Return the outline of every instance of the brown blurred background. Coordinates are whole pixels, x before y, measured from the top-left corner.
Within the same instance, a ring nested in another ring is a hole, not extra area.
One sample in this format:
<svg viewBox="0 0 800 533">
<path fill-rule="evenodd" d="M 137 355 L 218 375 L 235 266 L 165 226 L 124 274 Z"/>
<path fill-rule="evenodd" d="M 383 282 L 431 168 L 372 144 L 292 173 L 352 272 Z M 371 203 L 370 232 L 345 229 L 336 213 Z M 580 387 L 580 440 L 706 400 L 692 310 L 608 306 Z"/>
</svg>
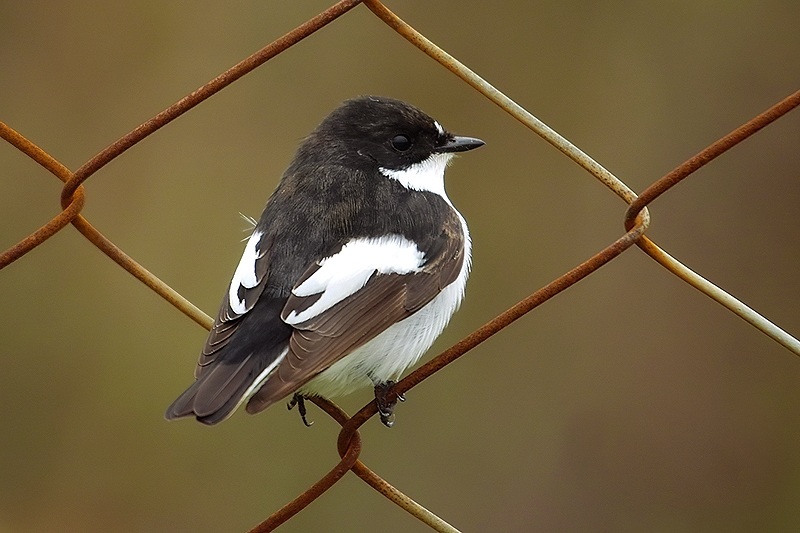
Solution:
<svg viewBox="0 0 800 533">
<path fill-rule="evenodd" d="M 795 531 L 800 530 L 800 360 L 633 249 L 541 307 L 408 394 L 392 431 L 371 420 L 363 429 L 365 462 L 403 491 L 465 531 Z M 448 173 L 448 194 L 471 224 L 475 266 L 465 304 L 432 352 L 437 352 L 616 239 L 622 232 L 623 203 L 584 172 L 359 7 L 136 146 L 89 180 L 84 215 L 119 246 L 207 312 L 213 315 L 243 248 L 240 212 L 257 217 L 301 138 L 344 98 L 370 93 L 397 97 L 418 105 L 454 132 L 484 138 L 488 146 L 458 160 Z M 279 405 L 254 418 L 241 413 L 214 429 L 189 421 L 166 423 L 162 411 L 189 383 L 205 332 L 101 254 L 70 227 L 0 273 L 0 428 L 0 531 L 243 531 L 260 521 L 323 475 L 336 461 L 336 425 L 313 406 L 311 430 Z M 794 1 L 637 3 L 397 1 L 388 7 L 639 190 L 720 136 L 800 87 L 800 4 Z M 0 117 L 74 170 L 108 144 L 227 68 L 333 2 L 330 1 L 183 3 L 0 2 Z M 800 334 L 798 263 L 800 256 L 800 112 L 794 112 L 691 177 L 652 206 L 652 239 L 792 333 Z M 10 246 L 57 213 L 60 182 L 6 143 L 0 143 L 0 249 Z M 421 525 L 350 475 L 280 531 L 427 531 Z M 371 398 L 366 390 L 338 402 L 352 413 Z"/>
</svg>

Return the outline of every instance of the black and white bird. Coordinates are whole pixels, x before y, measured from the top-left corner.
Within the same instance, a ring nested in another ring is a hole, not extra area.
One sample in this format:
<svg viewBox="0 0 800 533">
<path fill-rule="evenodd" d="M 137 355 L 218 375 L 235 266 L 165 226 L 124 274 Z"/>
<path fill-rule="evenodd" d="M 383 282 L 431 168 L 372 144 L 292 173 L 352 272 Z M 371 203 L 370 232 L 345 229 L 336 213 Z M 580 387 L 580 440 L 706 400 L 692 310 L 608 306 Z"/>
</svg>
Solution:
<svg viewBox="0 0 800 533">
<path fill-rule="evenodd" d="M 336 397 L 366 386 L 373 386 L 382 422 L 392 425 L 395 400 L 387 393 L 394 381 L 432 345 L 462 301 L 470 268 L 471 241 L 466 222 L 450 201 L 444 189 L 444 171 L 454 154 L 483 146 L 483 140 L 452 135 L 427 114 L 408 104 L 391 98 L 365 96 L 343 102 L 303 141 L 250 236 L 197 364 L 194 383 L 167 408 L 166 419 L 191 416 L 208 425 L 227 419 L 243 401 L 248 413 L 256 413 L 293 393 L 292 405 L 298 402 L 305 422 L 304 396 Z"/>
</svg>

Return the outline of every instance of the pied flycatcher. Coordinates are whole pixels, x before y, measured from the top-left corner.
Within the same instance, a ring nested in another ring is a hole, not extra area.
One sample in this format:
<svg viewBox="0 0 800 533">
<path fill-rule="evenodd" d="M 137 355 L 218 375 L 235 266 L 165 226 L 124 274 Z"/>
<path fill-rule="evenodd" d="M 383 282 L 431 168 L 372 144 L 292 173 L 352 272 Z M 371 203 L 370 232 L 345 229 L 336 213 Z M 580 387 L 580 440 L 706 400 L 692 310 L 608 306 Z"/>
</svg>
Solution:
<svg viewBox="0 0 800 533">
<path fill-rule="evenodd" d="M 471 242 L 466 222 L 447 197 L 444 186 L 444 170 L 454 154 L 483 146 L 480 139 L 452 135 L 431 117 L 409 104 L 389 98 L 369 96 L 348 100 L 335 110 L 303 141 L 250 236 L 197 364 L 194 383 L 167 408 L 166 419 L 191 416 L 208 425 L 226 419 L 244 401 L 248 413 L 256 413 L 294 392 L 290 407 L 298 403 L 305 423 L 304 396 L 335 397 L 372 384 L 382 422 L 391 427 L 396 397 L 387 394 L 394 381 L 432 345 L 462 301 L 470 266 Z"/>
</svg>

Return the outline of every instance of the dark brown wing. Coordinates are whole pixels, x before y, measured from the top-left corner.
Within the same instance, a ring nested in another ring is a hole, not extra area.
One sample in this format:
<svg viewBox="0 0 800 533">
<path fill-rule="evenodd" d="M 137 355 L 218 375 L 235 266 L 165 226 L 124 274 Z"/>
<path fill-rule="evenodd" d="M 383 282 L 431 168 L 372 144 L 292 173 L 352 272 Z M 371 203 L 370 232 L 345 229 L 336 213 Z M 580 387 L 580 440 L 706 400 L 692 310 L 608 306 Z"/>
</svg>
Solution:
<svg viewBox="0 0 800 533">
<path fill-rule="evenodd" d="M 238 275 L 242 266 L 238 267 L 236 273 L 231 281 L 228 292 L 223 299 L 214 323 L 210 331 L 200 355 L 195 371 L 195 377 L 200 378 L 211 364 L 215 362 L 238 328 L 244 316 L 252 310 L 266 286 L 271 240 L 266 237 L 261 237 L 258 243 L 254 245 L 253 269 L 255 273 L 255 283 L 248 286 L 243 285 Z M 237 310 L 233 308 L 231 295 L 235 295 L 238 300 Z M 241 260 L 246 260 L 246 251 Z"/>
<path fill-rule="evenodd" d="M 280 359 L 286 355 L 286 345 L 292 329 L 279 317 L 287 298 L 266 294 L 265 289 L 269 278 L 268 267 L 271 244 L 268 238 L 256 232 L 248 244 L 201 353 L 195 372 L 196 381 L 173 402 L 166 412 L 166 418 L 171 419 L 192 415 L 205 424 L 215 424 L 228 417 L 259 380 L 277 366 Z"/>
<path fill-rule="evenodd" d="M 393 324 L 408 317 L 426 305 L 448 285 L 457 279 L 464 261 L 464 237 L 459 226 L 454 233 L 446 232 L 431 250 L 434 254 L 418 272 L 406 274 L 391 273 L 387 274 L 373 273 L 363 288 L 302 323 L 294 324 L 295 331 L 291 334 L 289 351 L 272 376 L 247 403 L 248 413 L 256 413 L 301 387 L 315 376 L 357 348 L 367 343 Z M 282 314 L 284 319 L 294 311 L 298 313 L 308 308 L 320 298 L 319 294 L 302 297 L 293 294 L 288 300 Z M 318 269 L 320 265 L 313 265 L 298 282 L 298 286 Z"/>
</svg>

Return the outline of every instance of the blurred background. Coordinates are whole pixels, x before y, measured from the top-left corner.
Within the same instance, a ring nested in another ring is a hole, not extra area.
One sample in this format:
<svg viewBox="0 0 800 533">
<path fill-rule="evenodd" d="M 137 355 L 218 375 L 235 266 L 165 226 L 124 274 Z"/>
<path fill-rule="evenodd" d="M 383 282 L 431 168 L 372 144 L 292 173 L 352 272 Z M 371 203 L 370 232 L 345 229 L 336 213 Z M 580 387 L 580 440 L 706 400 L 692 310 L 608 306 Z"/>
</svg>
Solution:
<svg viewBox="0 0 800 533">
<path fill-rule="evenodd" d="M 365 462 L 393 484 L 456 526 L 468 531 L 797 531 L 800 520 L 800 359 L 673 276 L 634 248 L 408 393 L 391 431 L 372 418 L 362 430 Z M 487 147 L 459 159 L 447 173 L 448 194 L 469 222 L 474 242 L 474 269 L 464 305 L 428 358 L 621 236 L 624 203 L 571 162 L 393 32 L 362 6 L 273 60 L 142 142 L 88 180 L 84 215 L 116 244 L 208 313 L 214 314 L 243 248 L 246 226 L 238 212 L 257 217 L 299 142 L 338 102 L 358 94 L 390 95 L 420 106 L 453 132 L 484 138 Z M 280 405 L 254 417 L 240 413 L 213 429 L 188 420 L 166 423 L 163 410 L 189 383 L 206 332 L 135 280 L 69 227 L 0 273 L 0 531 L 245 531 L 315 482 L 336 463 L 336 424 L 312 405 L 310 430 Z M 388 1 L 400 16 L 591 155 L 637 191 L 800 86 L 800 4 L 794 1 L 641 3 L 422 1 Z M 253 52 L 330 5 L 333 1 L 164 3 L 0 2 L 0 117 L 73 170 L 119 137 Z M 800 256 L 800 113 L 794 112 L 701 170 L 653 204 L 650 236 L 670 252 L 795 335 L 800 334 L 798 263 Z M 350 474 L 280 531 L 422 531 L 428 530 Z M 0 248 L 8 248 L 58 212 L 60 182 L 5 142 L 0 144 Z M 371 399 L 368 390 L 338 401 L 350 413 Z"/>
</svg>

